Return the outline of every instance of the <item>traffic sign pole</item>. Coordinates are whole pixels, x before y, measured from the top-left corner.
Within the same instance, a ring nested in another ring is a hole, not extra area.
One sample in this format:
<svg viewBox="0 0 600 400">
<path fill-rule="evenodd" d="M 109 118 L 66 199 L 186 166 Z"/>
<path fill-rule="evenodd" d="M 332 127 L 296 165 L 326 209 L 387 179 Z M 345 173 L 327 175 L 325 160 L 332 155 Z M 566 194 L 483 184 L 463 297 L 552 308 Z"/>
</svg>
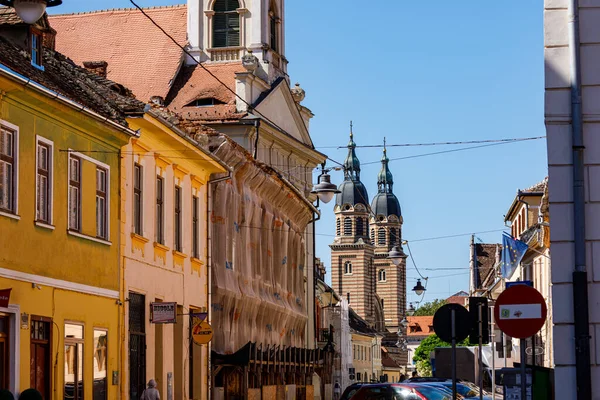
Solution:
<svg viewBox="0 0 600 400">
<path fill-rule="evenodd" d="M 478 357 L 479 361 L 479 384 L 480 392 L 479 394 L 480 400 L 483 400 L 483 372 L 482 349 L 483 329 L 482 312 L 482 308 L 483 304 L 478 302 L 478 317 L 479 337 L 479 341 L 478 345 L 479 349 Z"/>
<path fill-rule="evenodd" d="M 452 346 L 452 384 L 453 400 L 456 400 L 457 387 L 456 386 L 456 362 L 457 364 L 456 356 L 456 318 L 455 314 L 456 312 L 453 308 L 451 311 L 451 324 Z"/>
<path fill-rule="evenodd" d="M 521 375 L 521 400 L 528 400 L 526 386 L 527 388 L 526 375 L 526 348 L 525 350 L 526 343 L 526 339 L 522 338 L 520 341 L 520 353 L 521 361 L 520 359 Z"/>
</svg>

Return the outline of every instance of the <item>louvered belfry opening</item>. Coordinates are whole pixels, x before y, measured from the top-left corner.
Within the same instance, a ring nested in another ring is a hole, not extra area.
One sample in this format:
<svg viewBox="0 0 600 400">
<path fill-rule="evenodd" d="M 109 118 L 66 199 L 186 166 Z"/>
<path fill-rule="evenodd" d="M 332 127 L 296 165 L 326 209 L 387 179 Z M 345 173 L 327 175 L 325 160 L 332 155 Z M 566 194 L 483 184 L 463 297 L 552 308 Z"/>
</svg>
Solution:
<svg viewBox="0 0 600 400">
<path fill-rule="evenodd" d="M 239 0 L 216 0 L 214 5 L 213 28 L 213 42 L 212 46 L 215 48 L 228 47 L 236 47 L 240 46 L 240 17 L 237 11 L 239 7 Z"/>
</svg>

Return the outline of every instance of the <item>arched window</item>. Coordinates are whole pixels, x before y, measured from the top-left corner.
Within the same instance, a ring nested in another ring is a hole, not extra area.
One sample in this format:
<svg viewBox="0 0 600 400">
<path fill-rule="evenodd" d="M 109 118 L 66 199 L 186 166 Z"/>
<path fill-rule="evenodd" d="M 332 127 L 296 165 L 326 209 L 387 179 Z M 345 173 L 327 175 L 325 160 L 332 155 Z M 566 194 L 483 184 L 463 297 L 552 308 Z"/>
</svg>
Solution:
<svg viewBox="0 0 600 400">
<path fill-rule="evenodd" d="M 393 246 L 397 245 L 397 235 L 396 230 L 395 228 L 391 228 L 390 231 L 390 245 Z"/>
<path fill-rule="evenodd" d="M 341 220 L 338 218 L 336 221 L 336 235 L 339 236 L 341 235 Z"/>
<path fill-rule="evenodd" d="M 269 21 L 270 45 L 271 49 L 275 51 L 275 52 L 279 52 L 278 43 L 279 45 L 278 34 L 278 23 L 279 19 L 276 5 L 274 1 L 271 1 L 270 5 L 269 14 Z"/>
<path fill-rule="evenodd" d="M 386 243 L 386 233 L 384 228 L 379 228 L 378 233 L 378 245 L 385 245 Z"/>
<path fill-rule="evenodd" d="M 346 217 L 344 220 L 344 235 L 347 236 L 351 236 L 352 234 L 352 220 L 350 217 Z"/>
<path fill-rule="evenodd" d="M 352 274 L 352 263 L 350 261 L 346 261 L 344 264 L 344 273 L 347 274 Z"/>
<path fill-rule="evenodd" d="M 356 235 L 359 236 L 363 236 L 364 234 L 364 227 L 363 218 L 358 217 L 356 221 Z"/>
<path fill-rule="evenodd" d="M 380 269 L 378 273 L 378 280 L 381 281 L 386 281 L 386 273 L 385 269 Z"/>
<path fill-rule="evenodd" d="M 239 0 L 216 0 L 214 4 L 213 27 L 213 32 L 212 45 L 214 48 L 225 47 L 235 47 L 240 46 L 240 17 L 237 11 L 239 7 Z"/>
<path fill-rule="evenodd" d="M 372 228 L 370 232 L 371 245 L 375 245 L 375 229 Z"/>
</svg>

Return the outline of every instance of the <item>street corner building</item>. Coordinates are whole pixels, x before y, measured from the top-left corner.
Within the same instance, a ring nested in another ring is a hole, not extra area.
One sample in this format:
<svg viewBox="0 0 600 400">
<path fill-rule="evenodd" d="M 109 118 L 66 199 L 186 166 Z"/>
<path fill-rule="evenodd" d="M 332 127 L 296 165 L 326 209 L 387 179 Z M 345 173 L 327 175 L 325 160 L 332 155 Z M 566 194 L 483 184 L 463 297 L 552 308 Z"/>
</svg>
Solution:
<svg viewBox="0 0 600 400">
<path fill-rule="evenodd" d="M 33 386 L 46 398 L 99 399 L 117 399 L 120 379 L 121 345 L 119 313 L 122 306 L 119 292 L 121 275 L 119 254 L 120 232 L 120 149 L 138 134 L 127 126 L 126 116 L 143 112 L 144 105 L 128 95 L 112 82 L 89 72 L 53 50 L 55 34 L 45 17 L 32 26 L 24 24 L 10 8 L 0 7 L 0 286 L 2 297 L 0 308 L 0 386 L 16 394 Z"/>
</svg>

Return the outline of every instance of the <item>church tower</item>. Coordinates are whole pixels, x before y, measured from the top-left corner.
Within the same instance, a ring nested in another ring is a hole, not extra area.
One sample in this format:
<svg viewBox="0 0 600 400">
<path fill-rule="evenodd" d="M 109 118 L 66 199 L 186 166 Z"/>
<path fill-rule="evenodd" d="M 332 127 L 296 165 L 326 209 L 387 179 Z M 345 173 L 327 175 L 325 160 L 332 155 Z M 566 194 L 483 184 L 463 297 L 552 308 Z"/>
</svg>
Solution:
<svg viewBox="0 0 600 400">
<path fill-rule="evenodd" d="M 360 163 L 355 151 L 356 144 L 353 139 L 353 134 L 351 129 L 347 158 L 344 163 L 344 180 L 339 186 L 334 209 L 336 224 L 336 233 L 334 241 L 331 245 L 332 287 L 339 295 L 345 297 L 355 312 L 369 323 L 373 325 L 382 323 L 377 316 L 375 279 L 373 259 L 373 246 L 369 239 L 369 219 L 370 209 L 367 190 L 360 179 Z"/>
<path fill-rule="evenodd" d="M 397 266 L 387 258 L 392 247 L 396 246 L 402 253 L 402 226 L 403 220 L 399 202 L 393 191 L 393 176 L 389 168 L 389 162 L 384 140 L 384 148 L 381 162 L 382 166 L 377 178 L 378 191 L 371 204 L 372 213 L 370 219 L 370 237 L 371 243 L 374 248 L 374 266 L 376 277 L 376 292 L 382 303 L 387 328 L 392 331 L 398 331 L 399 323 L 404 318 L 406 307 L 406 257 L 402 258 Z"/>
<path fill-rule="evenodd" d="M 245 61 L 243 56 L 255 56 L 258 60 L 258 75 L 269 83 L 278 77 L 286 75 L 288 62 L 285 56 L 285 19 L 284 0 L 187 0 L 188 18 L 187 35 L 189 43 L 189 51 L 197 61 L 213 63 L 226 62 Z M 187 64 L 194 65 L 194 60 L 187 60 Z"/>
</svg>

